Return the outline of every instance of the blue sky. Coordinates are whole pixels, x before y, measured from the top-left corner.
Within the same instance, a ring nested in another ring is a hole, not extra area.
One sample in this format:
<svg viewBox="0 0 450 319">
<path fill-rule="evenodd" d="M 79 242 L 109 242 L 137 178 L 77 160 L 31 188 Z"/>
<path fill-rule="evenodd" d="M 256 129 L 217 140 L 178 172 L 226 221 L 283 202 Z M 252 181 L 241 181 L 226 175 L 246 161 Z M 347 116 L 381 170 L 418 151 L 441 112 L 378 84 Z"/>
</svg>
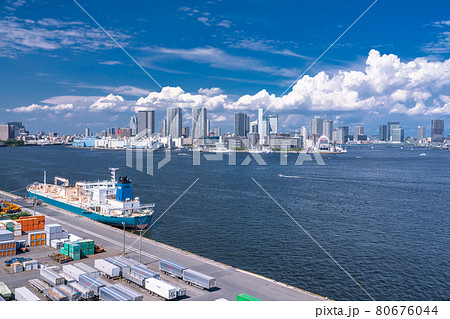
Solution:
<svg viewBox="0 0 450 319">
<path fill-rule="evenodd" d="M 167 107 L 177 102 L 189 112 L 192 106 L 207 105 L 212 127 L 220 126 L 224 132 L 233 130 L 233 114 L 237 111 L 247 111 L 255 116 L 257 107 L 271 108 L 267 113 L 279 113 L 283 132 L 288 132 L 309 124 L 313 116 L 336 120 L 335 125 L 364 125 L 368 134 L 376 134 L 378 125 L 391 120 L 400 120 L 407 134 L 415 135 L 417 125 L 429 127 L 432 118 L 446 119 L 446 134 L 450 126 L 450 4 L 446 1 L 393 1 L 379 0 L 283 97 L 278 98 L 308 67 L 373 1 L 155 1 L 117 0 L 77 1 L 166 89 L 162 90 L 71 0 L 47 1 L 2 0 L 0 26 L 0 122 L 20 120 L 33 132 L 40 130 L 67 133 L 83 132 L 86 126 L 96 131 L 111 127 L 128 126 L 130 116 L 138 109 L 149 108 L 157 110 L 157 128 Z M 185 113 L 186 124 L 191 122 Z"/>
</svg>

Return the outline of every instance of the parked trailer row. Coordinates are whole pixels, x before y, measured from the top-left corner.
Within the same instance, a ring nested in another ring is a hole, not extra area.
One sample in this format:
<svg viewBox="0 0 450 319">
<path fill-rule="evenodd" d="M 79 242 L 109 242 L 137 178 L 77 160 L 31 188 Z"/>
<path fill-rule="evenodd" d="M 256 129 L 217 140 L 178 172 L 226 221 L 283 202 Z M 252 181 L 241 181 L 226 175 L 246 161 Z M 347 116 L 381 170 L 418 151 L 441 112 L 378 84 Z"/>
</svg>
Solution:
<svg viewBox="0 0 450 319">
<path fill-rule="evenodd" d="M 100 276 L 100 272 L 97 270 L 83 263 L 80 262 L 73 265 L 74 266 L 82 271 L 88 275 L 95 279 L 98 279 Z"/>
<path fill-rule="evenodd" d="M 43 292 L 46 297 L 50 300 L 57 301 L 68 301 L 68 296 L 67 296 L 63 293 L 54 287 L 50 287 L 52 288 L 45 289 Z"/>
<path fill-rule="evenodd" d="M 133 300 L 130 297 L 111 287 L 104 287 L 106 286 L 99 288 L 99 298 L 105 301 L 129 301 Z"/>
<path fill-rule="evenodd" d="M 95 297 L 94 291 L 91 289 L 89 289 L 78 283 L 79 282 L 74 281 L 67 284 L 70 287 L 81 294 L 81 298 L 87 300 L 91 299 Z"/>
<path fill-rule="evenodd" d="M 177 298 L 177 287 L 176 287 L 169 283 L 159 280 L 155 278 L 149 278 L 145 279 L 145 289 L 149 291 L 151 293 L 159 296 L 167 300 L 172 300 Z"/>
<path fill-rule="evenodd" d="M 178 264 L 165 260 L 160 260 L 159 265 L 159 269 L 163 272 L 168 274 L 182 279 L 190 284 L 198 287 L 202 289 L 210 289 L 216 287 L 216 279 L 210 276 L 188 268 Z"/>
<path fill-rule="evenodd" d="M 127 287 L 121 284 L 116 284 L 111 287 L 112 288 L 118 291 L 123 294 L 131 298 L 132 301 L 142 301 L 143 299 L 143 295 L 130 288 Z"/>
<path fill-rule="evenodd" d="M 120 273 L 121 271 L 119 267 L 105 260 L 101 259 L 97 259 L 94 263 L 95 268 L 98 270 L 108 278 L 115 279 L 119 278 L 120 277 Z"/>
<path fill-rule="evenodd" d="M 16 288 L 14 292 L 15 298 L 15 300 L 20 301 L 41 301 L 41 299 L 31 292 L 28 288 L 24 287 L 18 287 L 20 288 Z"/>
<path fill-rule="evenodd" d="M 87 275 L 81 275 L 79 278 L 78 283 L 82 285 L 84 287 L 93 291 L 94 295 L 97 296 L 99 295 L 99 290 L 100 288 L 106 286 L 97 279 L 95 279 Z"/>
<path fill-rule="evenodd" d="M 124 275 L 130 272 L 131 265 L 127 264 L 126 262 L 122 261 L 122 258 L 118 257 L 108 257 L 104 260 L 120 268 L 120 272 L 121 276 L 126 276 Z"/>
<path fill-rule="evenodd" d="M 71 301 L 77 301 L 81 299 L 82 297 L 82 296 L 81 292 L 78 291 L 72 287 L 66 286 L 68 285 L 63 284 L 56 287 L 54 288 L 57 290 L 66 296 L 67 296 L 68 300 Z"/>
<path fill-rule="evenodd" d="M 40 271 L 40 276 L 42 280 L 48 283 L 53 286 L 56 286 L 61 284 L 65 284 L 65 278 L 60 275 L 61 274 L 56 273 L 53 269 L 47 268 L 41 268 Z"/>
</svg>

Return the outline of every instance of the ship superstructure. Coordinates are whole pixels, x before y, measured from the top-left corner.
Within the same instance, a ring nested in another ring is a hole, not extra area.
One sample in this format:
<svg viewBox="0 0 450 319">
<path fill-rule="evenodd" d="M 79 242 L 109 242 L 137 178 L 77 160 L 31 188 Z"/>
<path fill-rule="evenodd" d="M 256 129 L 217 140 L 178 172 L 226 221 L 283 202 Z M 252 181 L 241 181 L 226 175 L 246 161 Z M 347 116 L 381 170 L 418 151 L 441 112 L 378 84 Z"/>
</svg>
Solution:
<svg viewBox="0 0 450 319">
<path fill-rule="evenodd" d="M 91 182 L 77 182 L 72 186 L 66 178 L 55 177 L 54 184 L 47 184 L 45 178 L 43 183 L 35 183 L 27 187 L 29 197 L 35 197 L 42 200 L 47 203 L 107 224 L 118 226 L 136 227 L 143 228 L 149 224 L 151 220 L 153 212 L 154 204 L 141 204 L 139 197 L 133 198 L 132 187 L 131 181 L 126 177 L 120 177 L 116 182 L 116 173 L 117 168 L 110 168 L 111 172 L 111 180 Z"/>
</svg>

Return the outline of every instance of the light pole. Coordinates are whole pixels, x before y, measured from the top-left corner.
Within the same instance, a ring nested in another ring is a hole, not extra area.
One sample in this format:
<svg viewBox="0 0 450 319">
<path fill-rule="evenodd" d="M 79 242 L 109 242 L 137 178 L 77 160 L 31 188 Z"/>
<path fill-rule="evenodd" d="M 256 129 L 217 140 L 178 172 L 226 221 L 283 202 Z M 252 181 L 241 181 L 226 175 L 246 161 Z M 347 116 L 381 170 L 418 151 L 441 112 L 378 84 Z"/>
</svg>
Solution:
<svg viewBox="0 0 450 319">
<path fill-rule="evenodd" d="M 124 235 L 123 241 L 124 239 L 123 244 L 123 252 L 124 254 L 126 249 L 125 248 L 126 242 L 125 244 L 126 239 L 125 226 L 125 222 L 122 222 Z"/>
<path fill-rule="evenodd" d="M 141 257 L 142 247 L 141 249 L 142 245 L 142 229 L 140 229 L 140 234 L 139 249 L 139 263 L 141 263 Z"/>
</svg>

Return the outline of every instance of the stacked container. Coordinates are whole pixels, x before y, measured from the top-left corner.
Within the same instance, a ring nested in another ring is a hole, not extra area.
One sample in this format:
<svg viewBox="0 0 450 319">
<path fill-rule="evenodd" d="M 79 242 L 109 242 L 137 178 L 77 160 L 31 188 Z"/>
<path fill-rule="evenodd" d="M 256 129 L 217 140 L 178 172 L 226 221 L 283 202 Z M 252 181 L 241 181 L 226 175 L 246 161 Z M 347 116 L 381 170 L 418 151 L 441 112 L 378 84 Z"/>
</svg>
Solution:
<svg viewBox="0 0 450 319">
<path fill-rule="evenodd" d="M 78 240 L 77 243 L 78 244 L 80 245 L 80 249 L 81 257 L 86 257 L 89 255 L 94 255 L 94 241 L 89 239 L 85 239 L 87 240 Z"/>
<path fill-rule="evenodd" d="M 1 221 L 0 222 L 0 229 L 3 230 L 8 230 L 12 232 L 14 236 L 21 236 L 22 234 L 22 225 L 19 223 L 15 221 L 11 220 L 3 220 Z"/>
<path fill-rule="evenodd" d="M 45 231 L 40 231 L 36 232 L 28 233 L 28 243 L 30 247 L 45 245 L 46 243 L 46 235 Z"/>
<path fill-rule="evenodd" d="M 19 219 L 15 221 L 21 225 L 21 230 L 26 232 L 39 230 L 43 230 L 45 225 L 45 216 L 43 215 L 39 215 L 35 216 L 19 217 Z"/>
<path fill-rule="evenodd" d="M 65 242 L 63 247 L 60 248 L 60 253 L 70 257 L 74 260 L 79 260 L 81 257 L 81 250 L 80 245 L 79 245 L 75 242 Z"/>
<path fill-rule="evenodd" d="M 45 225 L 45 231 L 47 234 L 47 239 L 46 243 L 49 247 L 51 245 L 51 241 L 54 240 L 60 240 L 68 237 L 68 233 L 63 230 L 61 225 L 57 224 L 47 224 L 49 225 Z"/>
<path fill-rule="evenodd" d="M 0 257 L 15 255 L 16 253 L 16 243 L 14 240 L 14 236 L 13 232 L 6 230 L 0 230 Z"/>
</svg>

